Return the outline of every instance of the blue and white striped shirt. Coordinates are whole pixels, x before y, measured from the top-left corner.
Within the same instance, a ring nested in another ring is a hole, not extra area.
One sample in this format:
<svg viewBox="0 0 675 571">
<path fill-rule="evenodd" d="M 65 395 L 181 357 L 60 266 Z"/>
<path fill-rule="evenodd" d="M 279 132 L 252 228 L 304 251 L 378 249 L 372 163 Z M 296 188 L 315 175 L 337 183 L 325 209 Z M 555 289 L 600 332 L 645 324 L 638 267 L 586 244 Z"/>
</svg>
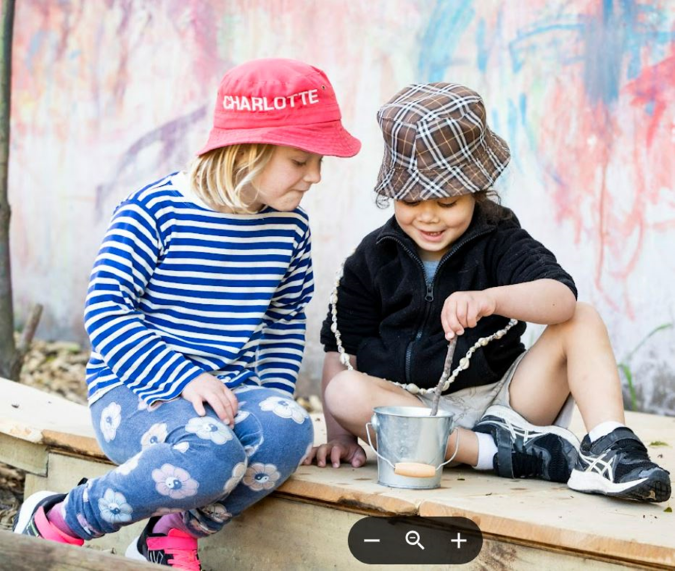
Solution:
<svg viewBox="0 0 675 571">
<path fill-rule="evenodd" d="M 191 193 L 185 173 L 175 173 L 130 195 L 117 207 L 92 269 L 85 309 L 85 324 L 93 350 L 86 370 L 90 404 L 109 390 L 124 383 L 148 405 L 178 397 L 186 385 L 203 372 L 212 373 L 232 388 L 242 384 L 257 384 L 293 393 L 303 355 L 305 336 L 305 307 L 314 292 L 307 213 L 300 209 L 283 213 L 268 207 L 253 215 L 223 214 L 209 208 Z"/>
</svg>

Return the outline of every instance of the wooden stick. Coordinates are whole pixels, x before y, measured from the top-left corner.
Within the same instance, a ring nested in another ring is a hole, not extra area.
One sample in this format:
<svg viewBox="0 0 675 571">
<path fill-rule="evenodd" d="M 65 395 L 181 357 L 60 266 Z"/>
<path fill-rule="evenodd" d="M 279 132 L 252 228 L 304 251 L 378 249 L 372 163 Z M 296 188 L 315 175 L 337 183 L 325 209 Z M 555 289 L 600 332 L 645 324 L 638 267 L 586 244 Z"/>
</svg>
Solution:
<svg viewBox="0 0 675 571">
<path fill-rule="evenodd" d="M 61 544 L 39 538 L 15 534 L 8 531 L 0 531 L 0 550 L 3 559 L 2 568 L 17 571 L 34 571 L 38 569 L 48 571 L 76 570 L 81 571 L 107 571 L 111 569 L 119 571 L 163 570 L 164 566 L 155 565 L 147 562 L 137 561 L 91 549 Z"/>
<path fill-rule="evenodd" d="M 22 359 L 29 350 L 43 310 L 43 306 L 40 304 L 35 304 L 32 308 L 24 328 L 23 329 L 19 342 L 17 346 L 17 351 Z"/>
<path fill-rule="evenodd" d="M 444 364 L 443 372 L 439 381 L 435 389 L 430 416 L 435 416 L 437 415 L 439 403 L 444 384 L 451 374 L 451 369 L 457 342 L 457 336 L 455 336 L 449 343 Z"/>
<path fill-rule="evenodd" d="M 32 308 L 23 330 L 16 348 L 14 359 L 12 363 L 11 374 L 11 380 L 20 381 L 20 375 L 24 360 L 29 350 L 42 313 L 43 307 L 41 304 L 35 304 Z"/>
</svg>

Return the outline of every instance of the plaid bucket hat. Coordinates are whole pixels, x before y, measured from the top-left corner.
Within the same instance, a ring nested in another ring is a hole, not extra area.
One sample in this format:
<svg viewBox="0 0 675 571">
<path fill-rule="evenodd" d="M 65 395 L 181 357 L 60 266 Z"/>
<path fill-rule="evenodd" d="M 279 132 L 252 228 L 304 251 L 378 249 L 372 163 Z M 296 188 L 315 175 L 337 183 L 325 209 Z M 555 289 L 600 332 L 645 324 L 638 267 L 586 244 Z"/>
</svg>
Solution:
<svg viewBox="0 0 675 571">
<path fill-rule="evenodd" d="M 463 195 L 490 188 L 509 163 L 510 153 L 507 143 L 487 127 L 485 107 L 481 96 L 467 87 L 450 83 L 432 83 L 428 84 L 413 84 L 403 89 L 379 110 L 377 116 L 385 142 L 384 156 L 375 190 L 378 194 L 398 200 L 422 200 Z"/>
</svg>

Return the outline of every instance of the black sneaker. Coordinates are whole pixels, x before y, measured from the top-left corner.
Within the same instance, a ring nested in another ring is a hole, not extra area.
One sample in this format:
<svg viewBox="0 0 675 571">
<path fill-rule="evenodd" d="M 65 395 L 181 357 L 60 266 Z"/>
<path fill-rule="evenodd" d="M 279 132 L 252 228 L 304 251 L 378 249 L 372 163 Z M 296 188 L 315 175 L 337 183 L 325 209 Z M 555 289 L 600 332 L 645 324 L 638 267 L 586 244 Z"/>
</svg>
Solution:
<svg viewBox="0 0 675 571">
<path fill-rule="evenodd" d="M 473 429 L 474 432 L 490 434 L 494 439 L 498 451 L 494 458 L 494 470 L 499 476 L 509 478 L 537 478 L 549 481 L 565 483 L 569 478 L 578 456 L 579 441 L 569 430 L 555 426 L 540 427 L 531 424 L 512 409 L 501 405 L 490 406 Z"/>
<path fill-rule="evenodd" d="M 168 534 L 156 534 L 152 532 L 159 517 L 151 517 L 140 536 L 135 539 L 128 547 L 125 554 L 127 558 L 155 563 L 187 571 L 201 571 L 200 561 L 197 554 L 198 542 L 196 538 L 177 529 L 171 529 Z"/>
<path fill-rule="evenodd" d="M 626 427 L 620 427 L 591 444 L 588 434 L 584 437 L 576 466 L 567 485 L 577 491 L 588 493 L 596 493 L 624 499 L 652 502 L 663 502 L 671 497 L 671 485 L 669 472 L 651 461 L 646 448 L 633 431 Z"/>
<path fill-rule="evenodd" d="M 66 544 L 81 545 L 85 542 L 81 539 L 71 537 L 61 532 L 52 524 L 48 521 L 46 514 L 52 507 L 65 499 L 66 495 L 47 491 L 42 491 L 33 494 L 25 500 L 15 518 L 13 529 L 14 533 L 35 537 L 39 537 L 48 540 Z"/>
</svg>

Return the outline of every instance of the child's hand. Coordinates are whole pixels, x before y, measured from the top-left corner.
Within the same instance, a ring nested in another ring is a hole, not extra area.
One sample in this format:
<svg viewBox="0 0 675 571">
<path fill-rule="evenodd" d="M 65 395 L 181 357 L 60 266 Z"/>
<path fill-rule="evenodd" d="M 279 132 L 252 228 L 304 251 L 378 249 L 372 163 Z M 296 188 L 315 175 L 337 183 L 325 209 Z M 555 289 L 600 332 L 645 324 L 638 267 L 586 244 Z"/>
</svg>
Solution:
<svg viewBox="0 0 675 571">
<path fill-rule="evenodd" d="M 483 317 L 490 316 L 495 312 L 496 306 L 496 302 L 493 296 L 487 291 L 477 291 L 455 292 L 446 299 L 441 315 L 441 319 L 447 340 L 451 340 L 455 335 L 463 335 L 465 328 L 475 327 L 479 320 Z"/>
<path fill-rule="evenodd" d="M 308 456 L 303 462 L 304 465 L 310 465 L 315 460 L 318 467 L 325 467 L 328 458 L 334 468 L 339 468 L 341 460 L 348 462 L 355 468 L 362 466 L 366 460 L 366 455 L 365 451 L 358 443 L 356 437 L 349 435 L 343 435 L 329 441 L 325 444 L 313 448 Z"/>
<path fill-rule="evenodd" d="M 234 427 L 234 417 L 236 416 L 238 408 L 238 402 L 236 396 L 222 381 L 207 373 L 202 373 L 187 385 L 183 390 L 181 396 L 186 400 L 192 403 L 195 410 L 199 416 L 204 416 L 206 413 L 203 402 L 208 403 L 214 410 L 219 418 L 231 427 Z"/>
</svg>

